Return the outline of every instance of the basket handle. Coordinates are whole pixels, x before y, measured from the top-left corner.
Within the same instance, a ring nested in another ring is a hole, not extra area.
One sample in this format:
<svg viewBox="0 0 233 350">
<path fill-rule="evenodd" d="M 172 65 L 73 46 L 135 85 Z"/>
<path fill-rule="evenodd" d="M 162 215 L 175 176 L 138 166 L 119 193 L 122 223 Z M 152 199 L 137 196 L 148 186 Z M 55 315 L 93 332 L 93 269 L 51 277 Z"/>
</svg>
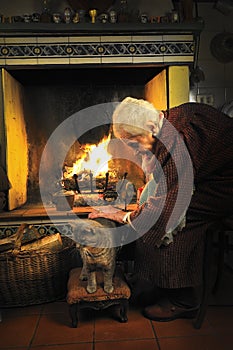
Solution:
<svg viewBox="0 0 233 350">
<path fill-rule="evenodd" d="M 37 239 L 41 238 L 39 233 L 35 227 L 26 223 L 22 223 L 17 230 L 16 235 L 16 239 L 14 245 L 14 247 L 12 251 L 12 254 L 15 255 L 21 250 L 22 240 L 24 235 L 27 231 L 30 228 L 34 233 Z"/>
</svg>

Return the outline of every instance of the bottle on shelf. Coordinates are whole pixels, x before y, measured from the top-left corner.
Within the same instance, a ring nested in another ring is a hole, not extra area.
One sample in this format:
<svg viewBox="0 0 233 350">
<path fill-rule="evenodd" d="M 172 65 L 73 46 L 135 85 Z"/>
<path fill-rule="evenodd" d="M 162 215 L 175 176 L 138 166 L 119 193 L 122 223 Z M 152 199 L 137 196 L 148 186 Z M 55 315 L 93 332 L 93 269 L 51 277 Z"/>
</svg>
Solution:
<svg viewBox="0 0 233 350">
<path fill-rule="evenodd" d="M 42 23 L 47 23 L 52 22 L 52 17 L 50 11 L 49 0 L 42 0 L 42 11 L 41 15 L 40 20 Z"/>
<path fill-rule="evenodd" d="M 125 22 L 129 22 L 129 12 L 127 0 L 121 0 L 120 3 L 120 5 L 118 17 L 118 21 L 122 23 Z"/>
</svg>

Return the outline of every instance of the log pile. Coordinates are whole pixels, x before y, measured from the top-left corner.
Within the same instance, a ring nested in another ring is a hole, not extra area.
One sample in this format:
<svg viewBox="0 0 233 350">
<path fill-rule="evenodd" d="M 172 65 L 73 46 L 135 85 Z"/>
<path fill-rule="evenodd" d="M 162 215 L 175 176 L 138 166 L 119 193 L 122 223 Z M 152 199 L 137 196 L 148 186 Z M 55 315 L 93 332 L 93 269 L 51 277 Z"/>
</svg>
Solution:
<svg viewBox="0 0 233 350">
<path fill-rule="evenodd" d="M 12 254 L 16 254 L 20 251 L 28 251 L 43 250 L 56 251 L 61 250 L 63 246 L 61 237 L 59 233 L 55 233 L 51 235 L 44 236 L 40 235 L 35 227 L 31 225 L 24 223 L 18 229 L 16 233 L 8 237 L 0 239 L 0 253 L 6 253 L 11 252 Z"/>
</svg>

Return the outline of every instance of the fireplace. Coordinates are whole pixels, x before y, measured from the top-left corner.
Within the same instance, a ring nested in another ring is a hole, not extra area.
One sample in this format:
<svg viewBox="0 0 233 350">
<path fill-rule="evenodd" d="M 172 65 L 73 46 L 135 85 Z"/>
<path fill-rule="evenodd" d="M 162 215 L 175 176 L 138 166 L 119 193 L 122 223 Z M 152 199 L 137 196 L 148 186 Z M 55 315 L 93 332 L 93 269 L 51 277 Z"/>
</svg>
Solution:
<svg viewBox="0 0 233 350">
<path fill-rule="evenodd" d="M 5 25 L 4 37 L 0 46 L 0 63 L 2 67 L 1 103 L 2 109 L 1 120 L 4 130 L 0 132 L 1 159 L 11 185 L 8 195 L 8 204 L 5 209 L 10 211 L 23 205 L 40 203 L 39 169 L 43 150 L 51 134 L 62 122 L 77 112 L 94 105 L 120 101 L 127 96 L 147 99 L 159 109 L 164 109 L 189 100 L 189 67 L 195 65 L 198 38 L 202 26 L 199 22 L 190 24 L 165 24 L 133 28 L 123 27 L 119 33 L 119 28 L 107 26 L 103 29 L 95 28 L 95 32 L 87 26 L 80 30 L 79 35 L 70 28 L 58 33 L 56 26 L 43 25 L 33 33 L 32 28 L 18 28 L 14 31 Z M 107 123 L 83 135 L 70 147 L 66 160 L 69 166 L 80 157 L 80 147 L 88 143 L 98 144 L 104 137 L 109 135 L 111 125 Z M 122 166 L 117 165 L 119 176 L 123 177 L 126 171 L 129 179 L 138 189 L 143 183 L 145 175 L 122 161 Z M 57 177 L 59 183 L 62 176 L 62 169 L 58 168 Z M 48 170 L 55 159 L 48 159 Z M 139 176 L 133 177 L 136 172 Z"/>
</svg>

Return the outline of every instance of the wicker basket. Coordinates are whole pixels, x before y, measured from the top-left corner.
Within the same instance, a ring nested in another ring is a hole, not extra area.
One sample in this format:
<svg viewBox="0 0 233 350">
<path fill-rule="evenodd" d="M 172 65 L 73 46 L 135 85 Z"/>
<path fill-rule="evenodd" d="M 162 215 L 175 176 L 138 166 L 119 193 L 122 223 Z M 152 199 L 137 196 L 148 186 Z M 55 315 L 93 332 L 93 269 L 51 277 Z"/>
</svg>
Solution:
<svg viewBox="0 0 233 350">
<path fill-rule="evenodd" d="M 31 305 L 54 301 L 65 298 L 67 288 L 67 284 L 69 272 L 73 267 L 77 266 L 77 254 L 75 242 L 67 237 L 62 237 L 63 248 L 60 251 L 52 252 L 40 250 L 29 252 L 24 251 L 20 252 L 14 257 L 8 252 L 0 254 L 0 307 L 10 307 Z"/>
</svg>

